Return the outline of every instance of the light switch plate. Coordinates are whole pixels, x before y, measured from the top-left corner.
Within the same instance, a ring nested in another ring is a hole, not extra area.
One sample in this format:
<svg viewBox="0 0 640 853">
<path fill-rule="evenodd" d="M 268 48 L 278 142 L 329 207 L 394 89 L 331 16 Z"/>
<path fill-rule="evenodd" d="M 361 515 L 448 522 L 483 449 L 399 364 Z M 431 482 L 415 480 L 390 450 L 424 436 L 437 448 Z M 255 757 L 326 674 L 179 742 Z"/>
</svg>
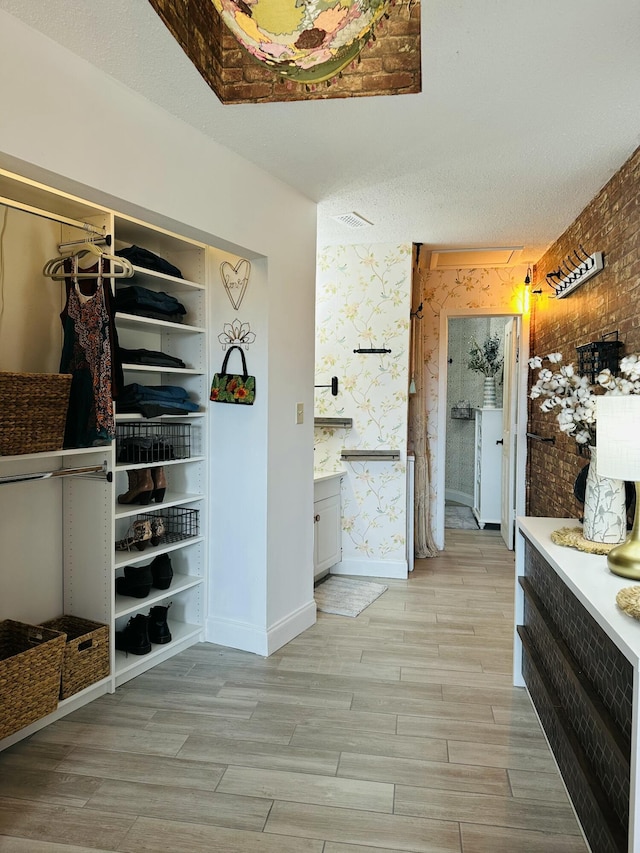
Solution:
<svg viewBox="0 0 640 853">
<path fill-rule="evenodd" d="M 302 424 L 304 421 L 304 404 L 300 402 L 296 404 L 296 424 Z"/>
</svg>

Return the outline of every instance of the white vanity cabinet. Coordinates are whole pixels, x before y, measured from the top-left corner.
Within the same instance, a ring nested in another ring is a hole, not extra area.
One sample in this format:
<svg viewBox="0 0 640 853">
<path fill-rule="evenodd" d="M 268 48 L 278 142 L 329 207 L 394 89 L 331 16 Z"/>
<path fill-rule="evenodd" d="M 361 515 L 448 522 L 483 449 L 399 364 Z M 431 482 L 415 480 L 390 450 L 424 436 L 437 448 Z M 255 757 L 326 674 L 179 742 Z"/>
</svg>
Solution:
<svg viewBox="0 0 640 853">
<path fill-rule="evenodd" d="M 342 474 L 317 474 L 314 478 L 314 576 L 315 580 L 329 571 L 331 567 L 341 561 L 341 536 L 342 532 L 341 517 L 341 488 Z"/>
<path fill-rule="evenodd" d="M 477 408 L 475 412 L 475 451 L 473 512 L 481 530 L 487 524 L 501 524 L 501 473 L 502 459 L 503 409 Z"/>
</svg>

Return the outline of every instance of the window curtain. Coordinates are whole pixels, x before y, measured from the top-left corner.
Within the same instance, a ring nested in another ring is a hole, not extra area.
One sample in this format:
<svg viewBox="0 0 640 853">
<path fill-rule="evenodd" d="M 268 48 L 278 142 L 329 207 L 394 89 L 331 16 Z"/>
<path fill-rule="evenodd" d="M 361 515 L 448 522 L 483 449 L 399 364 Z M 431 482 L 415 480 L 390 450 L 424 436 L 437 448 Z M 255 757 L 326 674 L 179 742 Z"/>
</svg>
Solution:
<svg viewBox="0 0 640 853">
<path fill-rule="evenodd" d="M 438 552 L 431 531 L 430 468 L 430 456 L 426 418 L 426 390 L 423 329 L 421 321 L 422 289 L 418 263 L 419 257 L 419 246 L 414 245 L 413 258 L 413 274 L 410 342 L 410 385 L 408 419 L 408 449 L 415 457 L 414 542 L 414 557 L 419 558 L 427 558 L 436 556 Z"/>
</svg>

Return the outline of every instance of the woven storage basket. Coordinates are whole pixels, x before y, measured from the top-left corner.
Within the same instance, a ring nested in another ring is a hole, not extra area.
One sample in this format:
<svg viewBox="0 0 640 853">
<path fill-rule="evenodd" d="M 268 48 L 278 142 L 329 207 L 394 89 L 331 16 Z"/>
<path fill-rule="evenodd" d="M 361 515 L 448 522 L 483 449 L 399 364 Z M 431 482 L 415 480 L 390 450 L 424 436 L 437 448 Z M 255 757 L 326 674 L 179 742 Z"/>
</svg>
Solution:
<svg viewBox="0 0 640 853">
<path fill-rule="evenodd" d="M 43 622 L 43 627 L 66 634 L 66 641 L 62 664 L 60 691 L 60 699 L 66 699 L 99 680 L 108 676 L 110 671 L 109 658 L 109 629 L 107 625 L 67 615 Z"/>
<path fill-rule="evenodd" d="M 72 376 L 67 374 L 35 374 L 0 372 L 0 455 L 17 455 L 62 449 L 65 426 Z"/>
<path fill-rule="evenodd" d="M 61 666 L 65 642 L 64 633 L 10 620 L 0 621 L 0 740 L 56 710 L 58 702 Z"/>
</svg>

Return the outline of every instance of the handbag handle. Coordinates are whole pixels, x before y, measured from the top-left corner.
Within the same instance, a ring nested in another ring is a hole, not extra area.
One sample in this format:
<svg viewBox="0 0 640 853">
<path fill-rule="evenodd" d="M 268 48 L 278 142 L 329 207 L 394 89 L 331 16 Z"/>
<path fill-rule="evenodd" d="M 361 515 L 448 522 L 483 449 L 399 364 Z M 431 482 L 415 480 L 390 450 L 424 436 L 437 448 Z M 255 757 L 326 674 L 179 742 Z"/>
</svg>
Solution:
<svg viewBox="0 0 640 853">
<path fill-rule="evenodd" d="M 227 374 L 227 367 L 229 358 L 233 350 L 238 350 L 240 353 L 242 361 L 243 374 L 243 379 L 246 380 L 248 376 L 248 373 L 245 356 L 243 350 L 238 346 L 231 346 L 227 352 L 223 361 L 221 372 L 223 374 Z"/>
</svg>

